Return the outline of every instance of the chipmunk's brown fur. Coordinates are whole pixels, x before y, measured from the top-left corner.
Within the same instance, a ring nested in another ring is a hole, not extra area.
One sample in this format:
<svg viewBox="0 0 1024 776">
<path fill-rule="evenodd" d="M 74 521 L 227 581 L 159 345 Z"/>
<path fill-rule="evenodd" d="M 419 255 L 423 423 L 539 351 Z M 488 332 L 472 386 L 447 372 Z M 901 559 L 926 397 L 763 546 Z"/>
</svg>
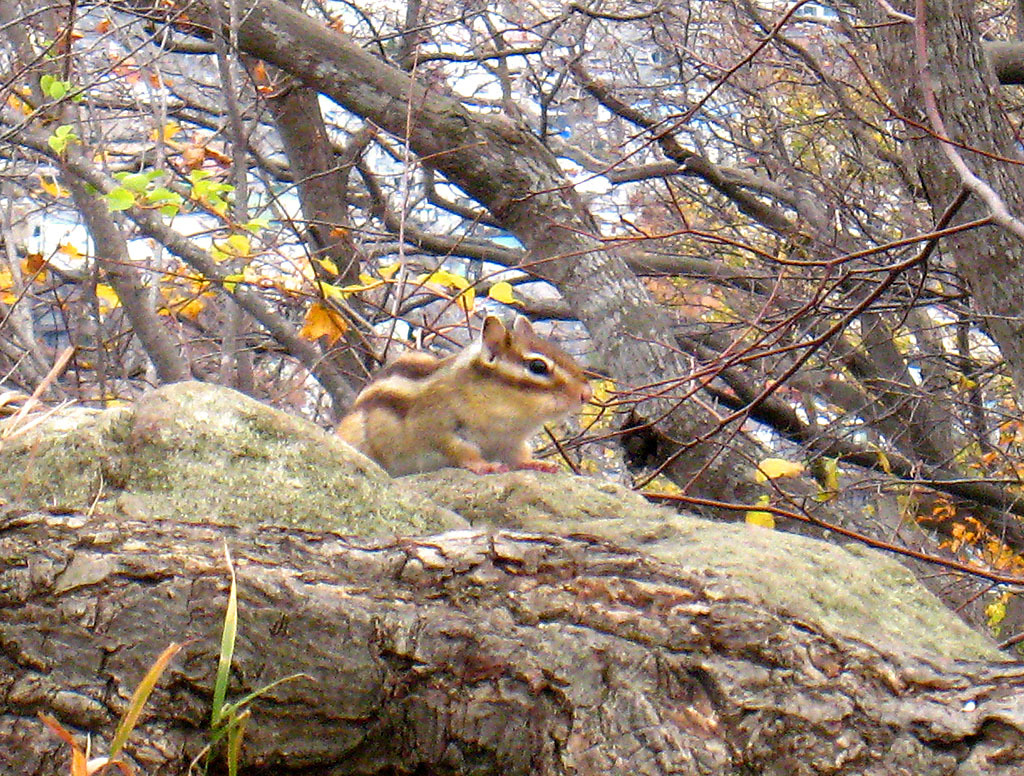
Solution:
<svg viewBox="0 0 1024 776">
<path fill-rule="evenodd" d="M 360 393 L 336 433 L 395 476 L 456 466 L 482 473 L 518 468 L 554 470 L 555 465 L 535 460 L 527 441 L 546 423 L 559 420 L 591 399 L 591 390 L 578 363 L 557 345 L 538 336 L 527 319 L 519 316 L 510 331 L 494 316 L 487 317 L 478 339 L 458 354 L 442 359 L 420 352 L 406 354 L 381 371 Z"/>
</svg>

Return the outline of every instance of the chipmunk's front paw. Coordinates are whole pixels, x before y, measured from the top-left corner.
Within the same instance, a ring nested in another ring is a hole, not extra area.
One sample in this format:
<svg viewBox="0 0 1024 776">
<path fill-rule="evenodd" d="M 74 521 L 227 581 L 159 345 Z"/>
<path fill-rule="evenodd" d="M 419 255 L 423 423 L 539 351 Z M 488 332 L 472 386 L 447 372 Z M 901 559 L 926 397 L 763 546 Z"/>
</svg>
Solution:
<svg viewBox="0 0 1024 776">
<path fill-rule="evenodd" d="M 508 472 L 509 468 L 505 463 L 481 461 L 465 465 L 465 468 L 479 475 Z"/>
</svg>

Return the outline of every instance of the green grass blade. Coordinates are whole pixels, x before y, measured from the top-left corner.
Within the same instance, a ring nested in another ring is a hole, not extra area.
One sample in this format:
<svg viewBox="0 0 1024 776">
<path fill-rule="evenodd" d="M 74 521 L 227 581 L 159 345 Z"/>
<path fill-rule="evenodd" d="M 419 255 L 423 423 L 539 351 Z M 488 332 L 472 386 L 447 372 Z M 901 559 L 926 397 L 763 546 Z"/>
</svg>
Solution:
<svg viewBox="0 0 1024 776">
<path fill-rule="evenodd" d="M 238 712 L 254 700 L 283 683 L 301 678 L 312 679 L 308 674 L 301 673 L 297 673 L 276 680 L 267 685 L 252 692 L 242 698 L 223 707 L 223 716 L 229 716 Z"/>
<path fill-rule="evenodd" d="M 238 621 L 236 577 L 228 548 L 225 541 L 224 552 L 231 578 L 227 609 L 225 615 L 220 650 L 218 669 L 214 689 L 211 725 L 216 728 L 222 721 L 223 711 L 229 680 L 231 665 L 237 632 Z"/>
<path fill-rule="evenodd" d="M 228 770 L 228 776 L 237 776 L 238 772 L 238 766 L 243 737 L 247 723 L 250 717 L 250 712 L 246 711 L 235 719 L 228 731 L 228 738 L 226 755 Z"/>
</svg>

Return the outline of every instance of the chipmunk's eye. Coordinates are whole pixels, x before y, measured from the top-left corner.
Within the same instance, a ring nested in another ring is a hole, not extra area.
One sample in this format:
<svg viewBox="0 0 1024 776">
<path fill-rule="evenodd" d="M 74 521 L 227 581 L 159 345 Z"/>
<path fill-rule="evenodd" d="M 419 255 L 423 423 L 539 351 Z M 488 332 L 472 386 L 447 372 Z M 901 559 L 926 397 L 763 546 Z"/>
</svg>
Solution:
<svg viewBox="0 0 1024 776">
<path fill-rule="evenodd" d="M 535 375 L 542 376 L 546 375 L 550 373 L 550 366 L 546 360 L 539 358 L 532 358 L 526 361 L 526 367 L 528 371 Z"/>
</svg>

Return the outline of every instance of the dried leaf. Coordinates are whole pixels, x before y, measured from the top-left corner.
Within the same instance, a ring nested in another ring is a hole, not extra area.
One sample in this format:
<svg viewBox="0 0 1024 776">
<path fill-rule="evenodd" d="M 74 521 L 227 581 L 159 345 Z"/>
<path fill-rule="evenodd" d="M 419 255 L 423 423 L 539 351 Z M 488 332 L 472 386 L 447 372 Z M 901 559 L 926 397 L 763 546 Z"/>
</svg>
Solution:
<svg viewBox="0 0 1024 776">
<path fill-rule="evenodd" d="M 329 309 L 318 303 L 314 303 L 307 312 L 304 324 L 300 332 L 300 336 L 313 342 L 322 336 L 327 338 L 328 344 L 334 344 L 348 330 L 348 325 L 345 319 L 336 311 Z"/>
</svg>

